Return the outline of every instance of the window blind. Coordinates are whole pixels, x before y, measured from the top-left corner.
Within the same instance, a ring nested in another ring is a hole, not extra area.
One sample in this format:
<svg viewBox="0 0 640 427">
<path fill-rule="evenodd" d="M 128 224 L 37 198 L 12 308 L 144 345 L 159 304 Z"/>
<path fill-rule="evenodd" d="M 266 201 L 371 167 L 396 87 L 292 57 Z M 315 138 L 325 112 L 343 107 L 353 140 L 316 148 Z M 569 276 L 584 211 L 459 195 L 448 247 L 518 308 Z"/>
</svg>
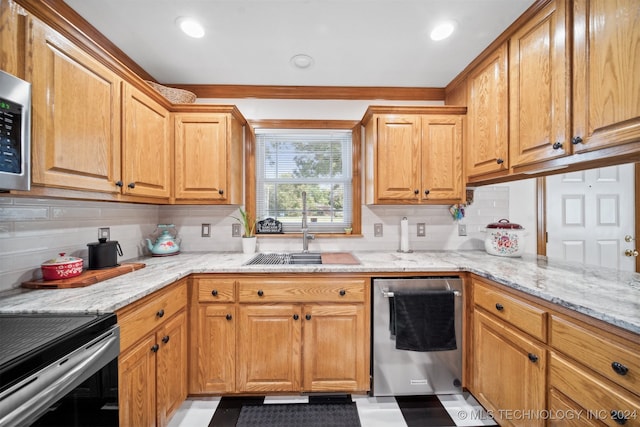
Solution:
<svg viewBox="0 0 640 427">
<path fill-rule="evenodd" d="M 353 198 L 352 183 L 352 131 L 302 130 L 282 130 L 266 129 L 256 132 L 256 211 L 258 220 L 273 218 L 282 222 L 284 232 L 300 232 L 302 220 L 302 192 L 306 190 L 307 198 L 308 226 L 310 231 L 318 233 L 343 233 L 345 227 L 351 227 Z"/>
</svg>

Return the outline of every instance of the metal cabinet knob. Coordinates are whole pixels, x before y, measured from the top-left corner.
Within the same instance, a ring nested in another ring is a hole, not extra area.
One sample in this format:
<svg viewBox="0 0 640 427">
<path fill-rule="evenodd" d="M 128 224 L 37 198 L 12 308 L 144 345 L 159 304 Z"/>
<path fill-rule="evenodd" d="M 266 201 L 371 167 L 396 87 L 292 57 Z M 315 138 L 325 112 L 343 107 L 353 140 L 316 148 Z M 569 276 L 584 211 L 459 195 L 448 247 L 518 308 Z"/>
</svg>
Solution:
<svg viewBox="0 0 640 427">
<path fill-rule="evenodd" d="M 128 188 L 133 189 L 134 189 L 136 185 L 135 182 L 132 182 L 128 184 Z"/>
<path fill-rule="evenodd" d="M 346 294 L 346 290 L 342 289 L 339 291 L 339 295 L 342 296 L 344 296 Z"/>
<path fill-rule="evenodd" d="M 162 342 L 166 344 L 167 343 L 169 342 L 170 338 L 170 337 L 171 336 L 167 335 L 162 338 Z"/>
<path fill-rule="evenodd" d="M 262 297 L 264 294 L 265 293 L 261 290 L 258 290 L 257 293 L 257 295 Z"/>
<path fill-rule="evenodd" d="M 535 363 L 539 360 L 538 356 L 532 353 L 528 353 L 528 357 L 531 362 Z"/>
<path fill-rule="evenodd" d="M 312 316 L 310 314 L 306 314 L 305 319 L 307 320 L 311 320 Z"/>
<path fill-rule="evenodd" d="M 553 149 L 556 150 L 561 149 L 563 146 L 564 145 L 560 142 L 555 142 L 552 146 Z"/>
<path fill-rule="evenodd" d="M 226 320 L 232 320 L 232 315 L 230 314 L 228 314 L 225 316 Z"/>
<path fill-rule="evenodd" d="M 424 191 L 425 196 L 428 196 L 430 193 L 430 189 L 429 191 L 428 189 Z"/>
<path fill-rule="evenodd" d="M 504 163 L 504 160 L 501 158 L 497 158 L 496 161 L 497 165 L 498 163 L 499 165 Z"/>
<path fill-rule="evenodd" d="M 218 191 L 219 195 L 223 195 L 224 194 L 224 190 L 220 189 Z"/>
<path fill-rule="evenodd" d="M 622 376 L 626 375 L 628 372 L 628 368 L 624 365 L 616 361 L 615 361 L 611 364 L 613 371 Z"/>
<path fill-rule="evenodd" d="M 583 139 L 579 136 L 575 136 L 577 137 L 573 137 L 571 141 L 572 144 L 575 145 L 583 143 Z"/>
<path fill-rule="evenodd" d="M 115 185 L 118 187 L 123 187 L 124 184 L 123 183 L 121 180 L 119 180 L 115 182 Z"/>
<path fill-rule="evenodd" d="M 157 317 L 161 318 L 163 317 L 165 313 L 163 309 L 160 309 L 156 314 Z"/>
<path fill-rule="evenodd" d="M 498 303 L 497 304 L 496 302 L 495 307 L 498 311 L 502 311 L 504 310 L 504 306 L 502 304 Z"/>
<path fill-rule="evenodd" d="M 151 348 L 150 350 L 154 353 L 155 353 L 159 350 L 159 346 L 158 344 L 154 344 Z"/>
<path fill-rule="evenodd" d="M 214 290 L 211 291 L 212 296 L 214 296 L 214 297 L 218 295 L 218 291 L 214 289 Z"/>
<path fill-rule="evenodd" d="M 293 317 L 294 320 L 298 320 L 299 319 L 299 315 L 298 314 L 294 314 Z"/>
</svg>

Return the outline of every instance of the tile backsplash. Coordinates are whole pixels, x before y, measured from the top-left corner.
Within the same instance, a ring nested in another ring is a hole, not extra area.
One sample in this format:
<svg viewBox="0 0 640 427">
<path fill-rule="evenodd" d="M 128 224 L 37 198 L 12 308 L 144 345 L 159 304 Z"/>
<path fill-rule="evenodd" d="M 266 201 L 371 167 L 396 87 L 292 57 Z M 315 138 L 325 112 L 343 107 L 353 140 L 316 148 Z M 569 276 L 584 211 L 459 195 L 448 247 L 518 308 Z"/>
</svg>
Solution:
<svg viewBox="0 0 640 427">
<path fill-rule="evenodd" d="M 19 287 L 21 282 L 38 277 L 40 264 L 62 252 L 87 259 L 87 244 L 98 240 L 98 228 L 110 227 L 110 239 L 119 241 L 124 254 L 119 260 L 124 261 L 148 255 L 144 238 L 153 233 L 158 223 L 174 223 L 178 232 L 182 251 L 241 251 L 241 238 L 231 238 L 232 225 L 238 215 L 237 206 L 219 206 L 185 205 L 163 206 L 138 204 L 6 197 L 0 197 L 0 292 Z M 410 248 L 414 250 L 463 249 L 483 249 L 484 226 L 501 218 L 509 218 L 510 185 L 497 185 L 476 189 L 473 203 L 466 208 L 466 216 L 462 221 L 467 227 L 467 236 L 458 236 L 457 223 L 452 219 L 447 206 L 362 206 L 363 234 L 347 238 L 317 238 L 310 242 L 310 251 L 350 250 L 397 250 L 399 246 L 400 222 L 405 215 L 409 221 Z M 279 238 L 258 237 L 258 251 L 285 251 L 302 249 L 300 238 Z M 426 223 L 426 237 L 416 237 L 416 223 Z M 383 223 L 383 237 L 374 237 L 375 223 Z M 210 237 L 201 237 L 201 226 L 210 223 Z M 530 221 L 530 213 L 526 219 L 513 218 L 514 222 Z M 535 253 L 535 246 L 527 251 Z"/>
</svg>

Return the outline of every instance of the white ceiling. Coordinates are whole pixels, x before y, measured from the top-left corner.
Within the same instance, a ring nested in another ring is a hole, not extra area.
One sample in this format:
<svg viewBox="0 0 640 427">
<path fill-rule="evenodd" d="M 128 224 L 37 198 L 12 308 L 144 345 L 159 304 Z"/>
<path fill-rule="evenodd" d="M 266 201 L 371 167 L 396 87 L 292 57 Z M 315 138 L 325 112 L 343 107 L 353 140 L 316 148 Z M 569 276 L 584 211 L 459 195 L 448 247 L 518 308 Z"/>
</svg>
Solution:
<svg viewBox="0 0 640 427">
<path fill-rule="evenodd" d="M 107 0 L 65 0 L 69 5 L 157 80 L 162 83 L 188 84 L 336 86 L 444 87 L 532 4 L 535 0 Z M 174 21 L 181 16 L 197 17 L 205 26 L 206 35 L 200 39 L 191 39 L 180 32 Z M 456 32 L 448 39 L 438 42 L 430 41 L 429 34 L 434 24 L 443 19 L 451 19 L 457 22 Z M 314 64 L 306 69 L 297 69 L 290 64 L 291 56 L 302 53 L 313 57 Z"/>
</svg>

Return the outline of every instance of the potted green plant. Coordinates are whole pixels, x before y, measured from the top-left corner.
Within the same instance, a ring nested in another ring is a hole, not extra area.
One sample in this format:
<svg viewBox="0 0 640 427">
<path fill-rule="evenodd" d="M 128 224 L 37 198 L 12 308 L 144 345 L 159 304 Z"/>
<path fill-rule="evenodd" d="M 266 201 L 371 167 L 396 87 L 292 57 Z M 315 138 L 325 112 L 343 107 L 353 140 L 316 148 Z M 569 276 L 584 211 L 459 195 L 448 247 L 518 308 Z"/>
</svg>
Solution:
<svg viewBox="0 0 640 427">
<path fill-rule="evenodd" d="M 242 243 L 243 253 L 254 253 L 256 249 L 256 238 L 255 234 L 256 220 L 249 215 L 241 206 L 239 209 L 240 217 L 233 217 L 241 223 L 243 230 Z"/>
</svg>

